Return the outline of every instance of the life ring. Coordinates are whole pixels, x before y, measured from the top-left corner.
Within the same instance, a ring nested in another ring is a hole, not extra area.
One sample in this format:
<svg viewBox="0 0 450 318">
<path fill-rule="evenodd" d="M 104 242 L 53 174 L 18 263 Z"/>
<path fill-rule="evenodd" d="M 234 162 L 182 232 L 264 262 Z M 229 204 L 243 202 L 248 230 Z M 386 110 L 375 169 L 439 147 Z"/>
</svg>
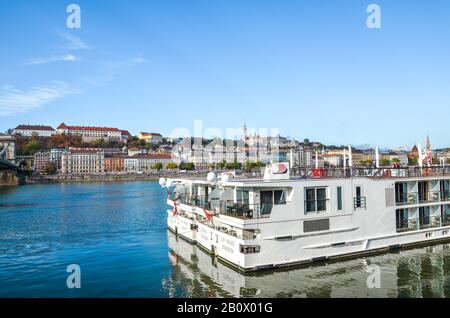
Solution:
<svg viewBox="0 0 450 318">
<path fill-rule="evenodd" d="M 391 170 L 387 169 L 386 169 L 384 173 L 385 177 L 390 177 L 391 175 Z"/>
</svg>

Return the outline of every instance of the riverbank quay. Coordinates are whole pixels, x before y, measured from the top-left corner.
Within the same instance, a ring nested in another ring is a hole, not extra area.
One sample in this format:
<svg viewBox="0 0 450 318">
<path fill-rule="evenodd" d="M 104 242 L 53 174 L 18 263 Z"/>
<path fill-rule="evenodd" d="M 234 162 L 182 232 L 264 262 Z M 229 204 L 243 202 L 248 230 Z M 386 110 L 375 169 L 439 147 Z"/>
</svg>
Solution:
<svg viewBox="0 0 450 318">
<path fill-rule="evenodd" d="M 91 182 L 119 182 L 142 181 L 157 181 L 160 177 L 171 178 L 178 178 L 182 176 L 190 178 L 201 177 L 206 177 L 206 172 L 169 172 L 166 171 L 162 172 L 149 173 L 137 174 L 102 174 L 80 175 L 38 175 L 28 176 L 26 182 L 27 184 L 44 183 L 50 183 Z"/>
</svg>

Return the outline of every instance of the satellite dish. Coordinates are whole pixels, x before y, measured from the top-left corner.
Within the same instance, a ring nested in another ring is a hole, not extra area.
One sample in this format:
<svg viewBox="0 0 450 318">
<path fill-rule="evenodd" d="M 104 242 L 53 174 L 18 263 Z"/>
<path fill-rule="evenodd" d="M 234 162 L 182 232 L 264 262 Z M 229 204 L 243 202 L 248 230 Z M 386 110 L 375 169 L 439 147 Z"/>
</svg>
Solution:
<svg viewBox="0 0 450 318">
<path fill-rule="evenodd" d="M 167 180 L 165 178 L 161 177 L 159 180 L 159 183 L 161 187 L 165 187 L 167 183 Z"/>
<path fill-rule="evenodd" d="M 207 181 L 210 183 L 215 183 L 216 181 L 216 174 L 213 172 L 209 172 L 207 175 Z"/>
</svg>

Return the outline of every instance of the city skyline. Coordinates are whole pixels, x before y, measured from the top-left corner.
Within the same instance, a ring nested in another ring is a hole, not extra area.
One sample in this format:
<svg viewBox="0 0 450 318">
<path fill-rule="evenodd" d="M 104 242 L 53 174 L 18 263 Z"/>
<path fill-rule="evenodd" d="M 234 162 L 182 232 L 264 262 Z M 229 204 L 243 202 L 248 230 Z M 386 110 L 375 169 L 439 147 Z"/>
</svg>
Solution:
<svg viewBox="0 0 450 318">
<path fill-rule="evenodd" d="M 286 1 L 281 4 L 274 1 L 243 1 L 193 2 L 169 1 L 162 3 L 137 1 L 132 7 L 123 2 L 109 3 L 103 7 L 84 1 L 77 1 L 82 13 L 82 29 L 66 29 L 66 1 L 0 1 L 0 39 L 9 46 L 0 52 L 0 130 L 4 131 L 20 124 L 46 124 L 55 128 L 62 122 L 74 125 L 105 126 L 127 129 L 136 134 L 141 131 L 159 132 L 168 137 L 177 126 L 193 131 L 194 120 L 202 120 L 205 127 L 216 127 L 224 131 L 229 127 L 239 127 L 244 120 L 254 127 L 278 128 L 281 135 L 302 140 L 306 138 L 328 144 L 376 145 L 393 148 L 422 142 L 429 133 L 434 148 L 448 147 L 446 118 L 450 115 L 448 86 L 450 79 L 448 75 L 450 46 L 446 30 L 450 23 L 445 17 L 450 10 L 450 4 L 440 1 L 430 4 L 413 1 L 392 3 L 388 1 L 378 2 L 382 11 L 382 29 L 370 30 L 366 25 L 368 1 L 349 1 L 344 4 L 327 1 L 319 5 L 309 2 Z"/>
</svg>

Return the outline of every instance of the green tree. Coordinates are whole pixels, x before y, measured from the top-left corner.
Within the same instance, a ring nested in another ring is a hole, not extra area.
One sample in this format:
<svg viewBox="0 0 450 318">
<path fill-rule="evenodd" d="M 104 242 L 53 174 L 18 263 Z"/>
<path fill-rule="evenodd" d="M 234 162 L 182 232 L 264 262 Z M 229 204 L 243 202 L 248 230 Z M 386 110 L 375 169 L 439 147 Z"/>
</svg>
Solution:
<svg viewBox="0 0 450 318">
<path fill-rule="evenodd" d="M 250 171 L 254 169 L 255 167 L 256 169 L 256 163 L 252 161 L 246 161 L 244 167 L 245 165 L 245 170 Z"/>
<path fill-rule="evenodd" d="M 382 159 L 380 162 L 381 165 L 384 166 L 390 166 L 391 162 L 389 159 Z"/>
<path fill-rule="evenodd" d="M 167 165 L 167 169 L 174 170 L 178 168 L 178 165 L 177 164 L 173 162 L 169 162 Z"/>
<path fill-rule="evenodd" d="M 220 170 L 226 169 L 224 168 L 228 165 L 227 164 L 226 160 L 222 160 L 224 161 L 217 163 L 217 168 Z"/>
<path fill-rule="evenodd" d="M 163 164 L 159 162 L 158 162 L 153 165 L 153 169 L 155 169 L 159 171 L 160 170 L 163 168 Z"/>
<path fill-rule="evenodd" d="M 52 162 L 47 162 L 44 167 L 43 169 L 43 173 L 48 175 L 52 175 L 56 174 L 57 170 L 57 169 L 56 165 Z"/>
<path fill-rule="evenodd" d="M 437 158 L 432 158 L 432 164 L 435 165 L 439 165 L 440 164 L 440 160 Z"/>
<path fill-rule="evenodd" d="M 31 173 L 32 171 L 32 167 L 30 163 L 31 162 L 25 161 L 23 163 L 23 167 L 24 171 L 28 172 L 26 173 Z"/>
<path fill-rule="evenodd" d="M 41 149 L 41 148 L 40 144 L 38 140 L 33 140 L 33 139 L 24 145 L 22 152 L 25 155 L 33 155 Z"/>
<path fill-rule="evenodd" d="M 364 166 L 369 166 L 373 165 L 373 161 L 371 160 L 364 160 L 360 161 L 360 164 Z"/>
<path fill-rule="evenodd" d="M 99 138 L 101 139 L 98 139 L 93 143 L 96 148 L 104 148 L 105 146 L 105 139 L 103 138 Z"/>
<path fill-rule="evenodd" d="M 241 169 L 241 164 L 239 163 L 236 160 L 232 163 L 228 163 L 226 166 L 227 169 L 233 169 L 238 170 L 236 169 Z"/>
<path fill-rule="evenodd" d="M 180 170 L 195 170 L 195 166 L 194 163 L 188 162 L 186 163 L 181 163 L 180 166 Z"/>
<path fill-rule="evenodd" d="M 414 166 L 418 165 L 418 159 L 416 158 L 408 158 L 408 165 L 410 166 Z"/>
<path fill-rule="evenodd" d="M 256 167 L 259 168 L 266 166 L 265 165 L 263 162 L 259 161 L 256 162 Z"/>
</svg>

